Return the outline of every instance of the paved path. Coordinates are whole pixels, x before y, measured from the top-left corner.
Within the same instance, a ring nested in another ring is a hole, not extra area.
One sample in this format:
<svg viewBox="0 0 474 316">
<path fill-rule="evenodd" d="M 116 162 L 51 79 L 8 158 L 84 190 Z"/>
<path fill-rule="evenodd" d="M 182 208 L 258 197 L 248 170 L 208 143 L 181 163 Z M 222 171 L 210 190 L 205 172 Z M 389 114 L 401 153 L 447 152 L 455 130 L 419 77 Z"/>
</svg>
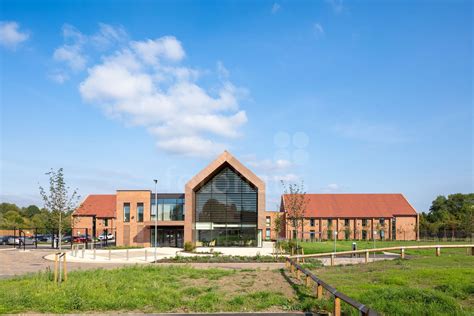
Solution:
<svg viewBox="0 0 474 316">
<path fill-rule="evenodd" d="M 24 252 L 17 250 L 4 250 L 0 251 L 0 278 L 7 278 L 19 275 L 41 271 L 46 271 L 46 269 L 53 269 L 54 262 L 44 259 L 45 256 L 55 252 L 50 250 L 39 250 L 28 250 Z M 212 268 L 243 269 L 278 269 L 284 267 L 284 263 L 256 263 L 251 263 L 160 263 L 156 265 L 168 266 L 173 265 L 177 266 L 182 265 L 186 265 L 198 268 Z M 135 263 L 96 263 L 86 262 L 82 263 L 76 262 L 68 262 L 68 271 L 78 270 L 103 268 L 110 269 L 130 265 Z"/>
</svg>

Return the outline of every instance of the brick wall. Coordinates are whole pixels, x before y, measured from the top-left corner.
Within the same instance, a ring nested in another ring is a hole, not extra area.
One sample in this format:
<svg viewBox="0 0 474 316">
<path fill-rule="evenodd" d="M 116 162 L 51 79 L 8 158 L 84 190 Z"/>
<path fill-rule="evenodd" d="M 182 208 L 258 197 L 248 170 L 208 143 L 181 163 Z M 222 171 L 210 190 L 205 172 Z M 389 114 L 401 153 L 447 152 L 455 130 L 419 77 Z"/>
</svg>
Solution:
<svg viewBox="0 0 474 316">
<path fill-rule="evenodd" d="M 150 235 L 149 230 L 145 224 L 145 222 L 150 221 L 151 190 L 131 190 L 129 191 L 121 190 L 116 193 L 117 212 L 116 227 L 117 237 L 116 241 L 118 246 L 150 246 Z M 137 203 L 143 203 L 144 207 L 144 222 L 138 222 L 137 209 Z M 130 222 L 124 222 L 124 203 L 130 203 Z"/>
</svg>

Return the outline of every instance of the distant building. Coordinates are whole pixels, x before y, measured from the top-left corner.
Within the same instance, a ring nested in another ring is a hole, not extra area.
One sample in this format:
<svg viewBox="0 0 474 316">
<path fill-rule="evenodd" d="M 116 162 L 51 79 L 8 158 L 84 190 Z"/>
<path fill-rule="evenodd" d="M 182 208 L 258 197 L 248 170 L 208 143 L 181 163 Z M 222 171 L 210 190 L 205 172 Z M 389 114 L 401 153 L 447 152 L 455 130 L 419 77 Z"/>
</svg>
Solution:
<svg viewBox="0 0 474 316">
<path fill-rule="evenodd" d="M 286 221 L 285 237 L 312 240 L 333 240 L 336 235 L 338 240 L 348 239 L 353 240 L 383 239 L 388 240 L 417 240 L 419 236 L 419 218 L 416 211 L 402 194 L 306 194 L 306 206 L 302 229 L 300 225 L 297 233 L 293 228 L 292 224 Z M 281 212 L 288 218 L 286 206 L 289 195 L 283 195 L 281 201 Z"/>
</svg>

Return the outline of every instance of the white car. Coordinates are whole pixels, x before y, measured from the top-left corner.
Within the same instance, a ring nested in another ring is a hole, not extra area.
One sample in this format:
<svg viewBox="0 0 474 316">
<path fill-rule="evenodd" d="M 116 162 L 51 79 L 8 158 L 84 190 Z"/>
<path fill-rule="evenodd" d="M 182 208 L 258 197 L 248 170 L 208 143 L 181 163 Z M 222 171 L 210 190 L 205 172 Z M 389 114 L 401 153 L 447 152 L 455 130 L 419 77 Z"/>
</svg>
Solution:
<svg viewBox="0 0 474 316">
<path fill-rule="evenodd" d="M 98 240 L 112 240 L 116 237 L 112 234 L 110 233 L 106 235 L 105 234 L 101 234 L 98 238 L 100 239 Z"/>
<path fill-rule="evenodd" d="M 29 245 L 34 245 L 35 243 L 35 242 L 34 238 L 30 237 L 14 237 L 12 236 L 8 238 L 8 242 L 6 242 L 10 245 L 24 245 L 22 244 Z"/>
</svg>

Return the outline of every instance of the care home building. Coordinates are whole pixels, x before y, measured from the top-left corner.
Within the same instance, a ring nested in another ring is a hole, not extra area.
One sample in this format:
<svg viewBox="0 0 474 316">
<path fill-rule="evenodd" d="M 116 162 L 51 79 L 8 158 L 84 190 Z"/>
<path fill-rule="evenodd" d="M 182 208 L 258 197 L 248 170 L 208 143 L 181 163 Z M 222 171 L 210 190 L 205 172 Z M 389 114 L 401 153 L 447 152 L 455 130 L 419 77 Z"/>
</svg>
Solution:
<svg viewBox="0 0 474 316">
<path fill-rule="evenodd" d="M 355 239 L 371 238 L 373 232 L 362 227 L 382 227 L 388 238 L 416 239 L 418 233 L 408 229 L 417 229 L 418 221 L 415 211 L 401 195 L 365 195 L 364 200 L 356 202 L 361 195 L 307 195 L 309 199 L 308 207 L 305 211 L 304 229 L 299 237 L 291 229 L 291 225 L 287 222 L 283 231 L 275 232 L 273 224 L 277 216 L 287 217 L 283 195 L 281 212 L 266 212 L 265 207 L 265 183 L 226 150 L 185 184 L 183 193 L 156 193 L 149 190 L 117 190 L 114 195 L 89 195 L 73 214 L 73 234 L 83 234 L 87 228 L 89 235 L 97 237 L 104 232 L 114 233 L 117 246 L 155 246 L 155 233 L 157 246 L 182 247 L 188 241 L 197 246 L 256 247 L 262 246 L 263 240 L 271 240 L 296 237 L 304 239 L 329 238 L 329 232 L 342 230 L 345 232 L 355 227 L 348 238 Z M 393 233 L 400 228 L 406 229 L 402 238 L 400 233 Z"/>
<path fill-rule="evenodd" d="M 348 239 L 353 240 L 383 239 L 388 240 L 417 240 L 419 236 L 419 218 L 416 211 L 402 194 L 305 194 L 305 199 L 302 224 L 299 224 L 298 229 L 294 229 L 294 224 L 288 218 L 292 217 L 289 208 L 291 196 L 283 195 L 281 201 L 281 211 L 286 218 L 285 237 L 312 240 L 332 240 L 336 238 L 340 240 Z"/>
<path fill-rule="evenodd" d="M 109 225 L 113 223 L 117 245 L 144 246 L 154 246 L 155 232 L 158 246 L 182 247 L 185 242 L 191 242 L 198 246 L 215 246 L 256 247 L 261 246 L 265 224 L 265 183 L 226 150 L 186 184 L 183 193 L 154 193 L 149 190 L 117 190 L 115 195 L 89 195 L 73 215 L 74 232 L 87 228 L 91 235 L 97 236 L 102 233 L 105 222 L 103 216 L 106 198 L 109 211 L 114 200 L 114 221 L 109 221 Z"/>
</svg>

